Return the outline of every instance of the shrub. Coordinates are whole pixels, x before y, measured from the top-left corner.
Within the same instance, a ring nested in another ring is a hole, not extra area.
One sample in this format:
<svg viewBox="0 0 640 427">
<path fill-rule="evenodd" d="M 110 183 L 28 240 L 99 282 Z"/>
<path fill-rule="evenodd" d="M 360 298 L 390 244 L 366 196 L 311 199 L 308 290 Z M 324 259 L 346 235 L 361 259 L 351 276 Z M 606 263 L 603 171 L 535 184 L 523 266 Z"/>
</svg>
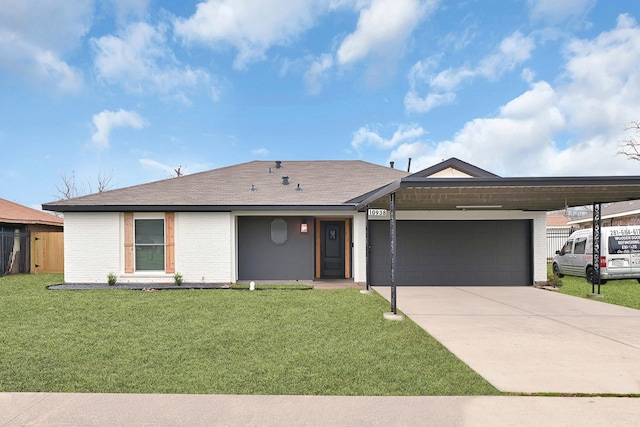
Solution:
<svg viewBox="0 0 640 427">
<path fill-rule="evenodd" d="M 180 286 L 182 285 L 183 281 L 183 277 L 180 273 L 176 272 L 173 277 L 174 277 L 174 281 L 175 285 Z"/>
<path fill-rule="evenodd" d="M 557 276 L 553 274 L 548 274 L 547 279 L 547 286 L 550 286 L 556 288 L 561 288 L 563 284 L 562 279 Z"/>
<path fill-rule="evenodd" d="M 107 279 L 108 285 L 111 286 L 115 285 L 117 281 L 117 276 L 115 273 L 111 272 L 109 274 L 108 272 Z"/>
</svg>

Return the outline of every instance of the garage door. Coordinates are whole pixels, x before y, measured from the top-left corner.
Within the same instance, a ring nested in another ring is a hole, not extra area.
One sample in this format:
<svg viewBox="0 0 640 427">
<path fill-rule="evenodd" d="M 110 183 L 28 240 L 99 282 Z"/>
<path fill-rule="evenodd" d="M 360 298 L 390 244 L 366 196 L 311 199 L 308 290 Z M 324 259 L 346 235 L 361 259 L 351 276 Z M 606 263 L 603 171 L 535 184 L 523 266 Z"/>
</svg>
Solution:
<svg viewBox="0 0 640 427">
<path fill-rule="evenodd" d="M 395 279 L 396 285 L 421 286 L 468 286 L 529 285 L 533 284 L 532 269 L 532 225 L 530 220 L 488 220 L 486 221 L 397 221 L 396 245 L 397 249 Z M 371 250 L 370 263 L 371 285 L 390 285 L 390 241 L 388 221 L 370 221 L 369 227 Z"/>
</svg>

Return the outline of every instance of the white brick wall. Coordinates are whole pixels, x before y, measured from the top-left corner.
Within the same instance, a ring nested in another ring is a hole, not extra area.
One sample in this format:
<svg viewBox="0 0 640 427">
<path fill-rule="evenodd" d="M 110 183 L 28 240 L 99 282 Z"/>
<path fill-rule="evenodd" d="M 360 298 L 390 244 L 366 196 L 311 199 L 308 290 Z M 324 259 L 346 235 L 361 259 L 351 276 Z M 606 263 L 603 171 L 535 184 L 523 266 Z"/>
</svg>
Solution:
<svg viewBox="0 0 640 427">
<path fill-rule="evenodd" d="M 235 246 L 231 243 L 236 237 L 232 236 L 233 220 L 231 213 L 191 212 L 178 212 L 176 216 L 175 242 L 176 266 L 176 271 L 182 274 L 185 282 L 196 283 L 230 283 L 234 281 L 234 275 L 232 275 L 232 256 L 235 257 Z"/>
<path fill-rule="evenodd" d="M 120 255 L 122 243 L 120 230 L 121 214 L 117 213 L 79 213 L 67 212 L 64 217 L 65 279 L 66 283 L 107 283 L 107 273 L 112 272 L 117 274 L 122 273 Z"/>
<path fill-rule="evenodd" d="M 534 282 L 547 282 L 547 256 L 546 217 L 546 212 L 540 212 L 538 213 L 532 213 L 533 219 L 533 234 L 534 256 Z"/>
<path fill-rule="evenodd" d="M 69 283 L 105 283 L 109 272 L 117 273 L 120 283 L 133 282 L 173 282 L 173 276 L 160 273 L 144 273 L 124 274 L 124 245 L 123 218 L 121 213 L 70 213 L 65 213 L 65 281 Z M 233 283 L 236 279 L 236 235 L 235 216 L 230 213 L 192 212 L 178 212 L 176 216 L 175 243 L 176 271 L 182 274 L 185 282 L 198 283 Z M 397 213 L 398 220 L 468 220 L 491 219 L 533 219 L 533 255 L 534 281 L 546 281 L 546 214 L 542 212 L 496 211 L 467 211 L 425 212 L 403 211 Z M 353 281 L 364 283 L 366 279 L 366 245 L 365 236 L 366 218 L 364 213 L 358 213 L 353 219 Z M 136 218 L 145 217 L 145 214 L 135 214 Z"/>
<path fill-rule="evenodd" d="M 353 275 L 354 282 L 365 283 L 366 281 L 366 213 L 357 213 L 353 219 L 353 238 L 352 236 L 353 244 L 352 253 Z"/>
</svg>

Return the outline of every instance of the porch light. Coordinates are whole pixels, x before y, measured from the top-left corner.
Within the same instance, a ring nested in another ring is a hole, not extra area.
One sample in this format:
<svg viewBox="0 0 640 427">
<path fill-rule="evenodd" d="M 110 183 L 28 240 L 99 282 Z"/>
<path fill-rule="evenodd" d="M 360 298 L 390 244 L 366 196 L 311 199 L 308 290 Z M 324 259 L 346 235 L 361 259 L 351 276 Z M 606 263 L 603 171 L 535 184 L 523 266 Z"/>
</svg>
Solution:
<svg viewBox="0 0 640 427">
<path fill-rule="evenodd" d="M 306 219 L 302 219 L 302 221 L 300 227 L 300 232 L 302 233 L 306 233 L 308 232 L 308 228 L 307 221 Z"/>
</svg>

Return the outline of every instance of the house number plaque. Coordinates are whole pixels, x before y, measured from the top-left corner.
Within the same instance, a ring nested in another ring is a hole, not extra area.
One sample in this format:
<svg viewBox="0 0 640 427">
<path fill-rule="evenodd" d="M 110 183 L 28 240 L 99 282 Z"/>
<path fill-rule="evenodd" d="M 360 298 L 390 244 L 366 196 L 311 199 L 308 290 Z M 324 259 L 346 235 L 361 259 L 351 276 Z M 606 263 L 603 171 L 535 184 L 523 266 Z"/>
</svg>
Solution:
<svg viewBox="0 0 640 427">
<path fill-rule="evenodd" d="M 386 217 L 388 214 L 388 210 L 386 209 L 368 209 L 368 216 L 371 217 Z"/>
</svg>

